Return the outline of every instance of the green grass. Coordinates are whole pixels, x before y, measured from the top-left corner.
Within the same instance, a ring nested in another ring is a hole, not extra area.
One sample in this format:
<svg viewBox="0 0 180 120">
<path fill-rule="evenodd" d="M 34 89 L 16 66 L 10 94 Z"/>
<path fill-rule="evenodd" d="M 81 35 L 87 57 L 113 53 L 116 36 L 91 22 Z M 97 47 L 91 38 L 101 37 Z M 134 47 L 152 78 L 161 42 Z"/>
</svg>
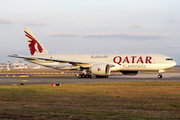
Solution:
<svg viewBox="0 0 180 120">
<path fill-rule="evenodd" d="M 108 82 L 104 83 L 88 83 L 66 84 L 62 84 L 62 86 L 52 87 L 50 84 L 46 85 L 34 85 L 14 86 L 10 86 L 0 85 L 0 119 L 54 119 L 52 120 L 61 119 L 115 119 L 141 120 L 148 119 L 146 120 L 167 119 L 165 120 L 174 119 L 180 119 L 180 82 Z"/>
</svg>

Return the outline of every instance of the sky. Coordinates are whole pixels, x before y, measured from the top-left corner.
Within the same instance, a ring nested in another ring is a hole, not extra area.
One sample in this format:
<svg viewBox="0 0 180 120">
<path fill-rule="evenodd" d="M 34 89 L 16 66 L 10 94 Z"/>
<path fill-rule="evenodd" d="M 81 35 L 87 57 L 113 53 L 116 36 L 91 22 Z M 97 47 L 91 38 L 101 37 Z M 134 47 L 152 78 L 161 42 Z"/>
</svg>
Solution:
<svg viewBox="0 0 180 120">
<path fill-rule="evenodd" d="M 180 0 L 0 0 L 0 59 L 0 63 L 6 62 L 8 60 L 15 61 L 15 58 L 6 57 L 5 55 L 9 54 L 30 55 L 29 49 L 27 43 L 23 30 L 26 27 L 30 28 L 31 30 L 49 53 L 59 54 L 66 53 L 64 54 L 75 53 L 75 54 L 82 53 L 152 53 L 156 53 L 166 55 L 172 57 L 180 66 Z"/>
</svg>

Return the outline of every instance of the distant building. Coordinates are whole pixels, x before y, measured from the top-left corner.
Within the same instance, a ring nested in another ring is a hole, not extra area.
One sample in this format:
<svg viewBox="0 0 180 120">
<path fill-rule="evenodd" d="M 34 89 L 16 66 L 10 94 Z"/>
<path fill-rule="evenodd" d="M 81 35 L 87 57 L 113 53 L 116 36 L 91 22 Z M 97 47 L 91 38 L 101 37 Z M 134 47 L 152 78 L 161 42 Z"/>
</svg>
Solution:
<svg viewBox="0 0 180 120">
<path fill-rule="evenodd" d="M 24 60 L 15 60 L 15 63 L 11 63 L 10 59 L 9 61 L 8 59 L 7 63 L 0 63 L 0 70 L 4 70 L 2 69 L 6 70 L 17 69 L 46 69 L 46 67 L 40 66 L 41 65 L 27 64 L 22 61 Z"/>
</svg>

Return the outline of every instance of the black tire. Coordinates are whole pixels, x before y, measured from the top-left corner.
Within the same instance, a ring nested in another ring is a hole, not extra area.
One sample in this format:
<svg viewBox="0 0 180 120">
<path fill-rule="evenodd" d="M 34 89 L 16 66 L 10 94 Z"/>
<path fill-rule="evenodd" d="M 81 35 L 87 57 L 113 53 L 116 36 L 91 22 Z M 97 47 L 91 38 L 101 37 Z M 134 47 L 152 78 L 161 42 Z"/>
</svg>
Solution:
<svg viewBox="0 0 180 120">
<path fill-rule="evenodd" d="M 79 73 L 78 78 L 81 78 L 83 76 L 80 74 Z"/>
<path fill-rule="evenodd" d="M 82 76 L 83 75 L 79 74 L 78 78 L 82 78 Z"/>
<path fill-rule="evenodd" d="M 161 77 L 162 79 L 162 75 L 158 75 L 159 80 Z"/>
<path fill-rule="evenodd" d="M 88 78 L 91 78 L 93 76 L 89 75 Z"/>
<path fill-rule="evenodd" d="M 82 78 L 86 78 L 86 74 L 85 76 L 83 73 Z"/>
</svg>

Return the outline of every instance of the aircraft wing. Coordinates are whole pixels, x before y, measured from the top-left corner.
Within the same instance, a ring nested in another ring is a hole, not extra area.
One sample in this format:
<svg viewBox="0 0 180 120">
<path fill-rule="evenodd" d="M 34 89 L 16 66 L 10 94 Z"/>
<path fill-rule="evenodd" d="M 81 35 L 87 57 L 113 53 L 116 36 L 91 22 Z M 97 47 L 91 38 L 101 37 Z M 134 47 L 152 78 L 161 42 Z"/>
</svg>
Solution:
<svg viewBox="0 0 180 120">
<path fill-rule="evenodd" d="M 59 59 L 45 58 L 41 57 L 29 56 L 22 56 L 15 54 L 11 55 L 6 55 L 9 57 L 22 58 L 26 60 L 40 60 L 51 61 L 63 63 L 76 64 L 92 64 L 89 62 L 79 61 L 69 60 Z"/>
</svg>

